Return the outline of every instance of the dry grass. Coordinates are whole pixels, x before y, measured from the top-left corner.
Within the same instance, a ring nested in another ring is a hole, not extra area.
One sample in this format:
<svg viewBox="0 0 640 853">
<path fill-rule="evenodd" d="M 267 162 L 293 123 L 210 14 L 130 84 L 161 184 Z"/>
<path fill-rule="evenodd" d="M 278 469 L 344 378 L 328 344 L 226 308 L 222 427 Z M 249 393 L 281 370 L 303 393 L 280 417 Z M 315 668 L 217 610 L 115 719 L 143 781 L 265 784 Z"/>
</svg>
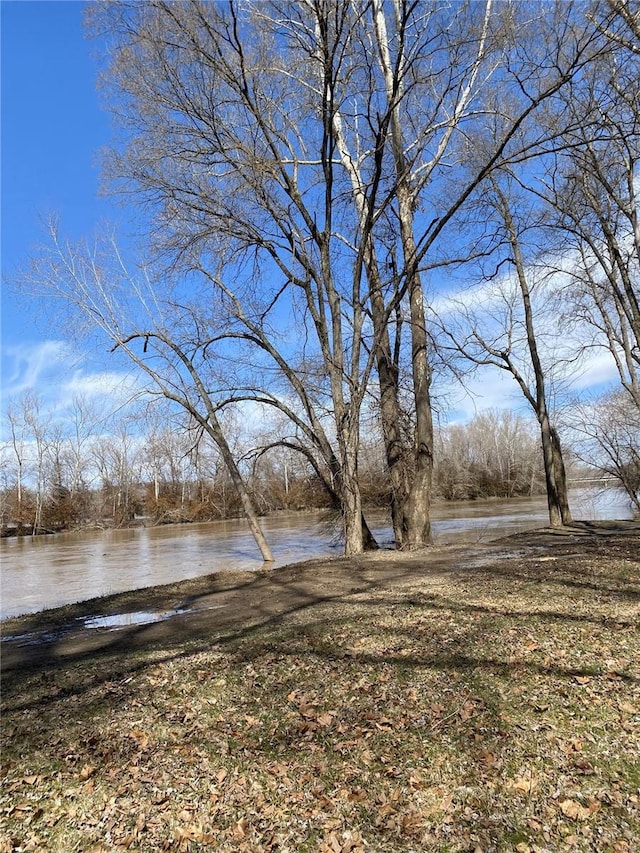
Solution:
<svg viewBox="0 0 640 853">
<path fill-rule="evenodd" d="M 191 633 L 145 639 L 139 632 L 130 648 L 120 639 L 99 649 L 7 672 L 3 692 L 3 737 L 0 851 L 214 850 L 227 851 L 518 851 L 595 851 L 629 853 L 640 850 L 640 540 L 637 530 L 608 536 L 577 536 L 550 543 L 523 536 L 505 546 L 417 555 L 380 555 L 360 562 L 355 586 L 349 561 L 331 563 L 332 587 L 315 575 L 320 594 L 278 614 L 216 629 L 215 611 Z"/>
</svg>

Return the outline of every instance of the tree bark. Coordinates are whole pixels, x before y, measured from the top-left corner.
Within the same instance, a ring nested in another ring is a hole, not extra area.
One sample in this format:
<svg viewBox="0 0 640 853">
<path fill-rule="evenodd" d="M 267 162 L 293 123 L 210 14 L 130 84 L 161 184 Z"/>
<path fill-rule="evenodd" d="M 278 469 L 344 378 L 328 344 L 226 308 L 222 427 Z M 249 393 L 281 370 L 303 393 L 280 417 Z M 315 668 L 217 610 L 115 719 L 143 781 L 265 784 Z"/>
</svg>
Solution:
<svg viewBox="0 0 640 853">
<path fill-rule="evenodd" d="M 552 432 L 548 417 L 545 412 L 539 416 L 545 476 L 549 521 L 550 527 L 558 529 L 563 527 L 562 507 L 555 467 L 555 456 L 553 444 Z"/>
<path fill-rule="evenodd" d="M 361 497 L 358 485 L 357 464 L 357 440 L 352 436 L 343 449 L 342 469 L 341 498 L 343 517 L 345 556 L 354 556 L 362 553 L 364 548 Z"/>
</svg>

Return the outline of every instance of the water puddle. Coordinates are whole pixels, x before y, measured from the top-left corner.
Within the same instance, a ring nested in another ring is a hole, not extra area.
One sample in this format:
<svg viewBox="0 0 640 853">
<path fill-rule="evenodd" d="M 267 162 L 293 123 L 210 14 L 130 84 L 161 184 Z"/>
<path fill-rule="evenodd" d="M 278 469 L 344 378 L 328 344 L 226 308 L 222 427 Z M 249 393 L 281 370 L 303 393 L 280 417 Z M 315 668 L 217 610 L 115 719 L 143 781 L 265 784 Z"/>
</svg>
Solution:
<svg viewBox="0 0 640 853">
<path fill-rule="evenodd" d="M 9 642 L 24 645 L 47 644 L 58 642 L 74 632 L 85 630 L 101 629 L 106 630 L 117 630 L 122 628 L 147 625 L 162 622 L 177 616 L 207 610 L 221 609 L 224 605 L 212 605 L 200 608 L 181 607 L 168 610 L 158 610 L 127 612 L 109 615 L 99 615 L 80 618 L 71 623 L 50 631 L 37 632 L 37 631 L 2 636 L 2 642 Z"/>
<path fill-rule="evenodd" d="M 22 646 L 27 646 L 41 644 L 50 644 L 58 642 L 70 634 L 73 630 L 71 626 L 64 626 L 50 631 L 38 632 L 36 631 L 10 635 L 2 635 L 1 639 L 3 643 L 15 643 Z"/>
<path fill-rule="evenodd" d="M 164 611 L 142 611 L 122 613 L 104 616 L 94 616 L 82 620 L 82 627 L 86 629 L 115 629 L 132 626 L 151 624 L 164 621 L 187 611 L 186 609 L 175 609 Z"/>
</svg>

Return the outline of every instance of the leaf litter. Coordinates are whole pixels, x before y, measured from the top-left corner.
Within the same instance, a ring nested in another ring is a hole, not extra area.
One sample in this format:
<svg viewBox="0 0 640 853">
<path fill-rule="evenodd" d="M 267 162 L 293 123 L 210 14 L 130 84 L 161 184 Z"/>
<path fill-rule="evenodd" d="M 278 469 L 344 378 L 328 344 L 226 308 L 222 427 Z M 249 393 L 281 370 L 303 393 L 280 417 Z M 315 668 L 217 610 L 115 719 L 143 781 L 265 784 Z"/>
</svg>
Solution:
<svg viewBox="0 0 640 853">
<path fill-rule="evenodd" d="M 520 538 L 514 559 L 491 561 L 489 550 L 482 565 L 462 570 L 453 550 L 433 568 L 431 553 L 375 556 L 362 564 L 374 582 L 347 595 L 329 596 L 235 633 L 138 648 L 114 650 L 6 674 L 3 692 L 0 851 L 199 851 L 354 851 L 440 851 L 450 853 L 593 851 L 632 853 L 640 848 L 640 566 L 637 534 L 609 538 L 589 537 L 528 551 Z M 375 582 L 379 563 L 400 560 L 407 569 L 388 582 Z"/>
</svg>

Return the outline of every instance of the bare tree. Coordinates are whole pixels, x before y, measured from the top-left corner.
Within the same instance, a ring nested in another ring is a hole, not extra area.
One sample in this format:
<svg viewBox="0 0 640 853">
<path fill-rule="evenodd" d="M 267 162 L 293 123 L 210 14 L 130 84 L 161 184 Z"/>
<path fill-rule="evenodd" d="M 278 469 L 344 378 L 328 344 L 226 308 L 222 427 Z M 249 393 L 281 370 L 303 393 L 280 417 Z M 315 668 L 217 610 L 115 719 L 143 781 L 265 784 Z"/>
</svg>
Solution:
<svg viewBox="0 0 640 853">
<path fill-rule="evenodd" d="M 127 526 L 134 518 L 138 501 L 136 491 L 140 484 L 141 478 L 142 460 L 139 436 L 136 429 L 135 420 L 127 416 L 116 418 L 109 432 L 97 437 L 92 444 L 92 454 L 103 492 L 103 511 L 108 513 L 108 517 L 118 526 Z"/>
<path fill-rule="evenodd" d="M 568 312 L 580 318 L 593 331 L 593 343 L 607 348 L 615 364 L 622 386 L 640 408 L 640 200 L 638 190 L 638 172 L 640 165 L 640 57 L 620 48 L 612 63 L 596 63 L 577 97 L 563 107 L 584 118 L 565 137 L 566 147 L 558 153 L 541 196 L 552 212 L 549 217 L 554 250 L 564 255 L 564 274 L 569 276 L 567 295 Z"/>
<path fill-rule="evenodd" d="M 395 316 L 390 308 L 406 297 L 414 428 L 411 445 L 402 447 L 397 385 L 399 363 L 385 354 L 393 350 L 380 334 L 379 368 L 382 420 L 394 493 L 399 491 L 402 521 L 394 519 L 397 541 L 405 547 L 417 547 L 430 539 L 429 508 L 433 459 L 433 436 L 431 390 L 432 366 L 425 320 L 424 273 L 454 259 L 451 252 L 442 253 L 441 240 L 471 197 L 494 170 L 535 158 L 558 138 L 560 127 L 539 132 L 538 114 L 604 48 L 602 40 L 582 14 L 569 7 L 539 7 L 532 18 L 513 7 L 494 9 L 492 2 L 456 6 L 454 11 L 428 4 L 372 3 L 374 43 L 383 82 L 388 129 L 385 137 L 393 179 L 392 204 L 383 210 L 400 239 L 392 254 L 393 284 L 386 303 L 376 295 L 384 289 L 376 285 L 381 265 L 365 255 L 370 279 L 372 322 L 381 327 Z"/>
<path fill-rule="evenodd" d="M 77 394 L 71 401 L 66 414 L 67 425 L 66 430 L 67 437 L 66 448 L 67 461 L 69 472 L 69 487 L 71 496 L 74 500 L 79 494 L 88 488 L 91 478 L 89 471 L 90 450 L 91 442 L 97 434 L 106 413 L 100 412 L 92 400 Z"/>
<path fill-rule="evenodd" d="M 101 250 L 84 244 L 74 246 L 62 240 L 53 222 L 50 229 L 50 246 L 32 258 L 31 271 L 23 277 L 23 286 L 30 286 L 62 299 L 65 305 L 76 308 L 113 343 L 113 350 L 122 352 L 153 384 L 146 389 L 149 394 L 153 389 L 167 400 L 176 404 L 213 440 L 220 451 L 240 498 L 250 528 L 264 561 L 272 561 L 273 557 L 261 529 L 249 495 L 219 420 L 219 408 L 207 384 L 213 377 L 207 365 L 198 323 L 188 328 L 189 314 L 177 324 L 171 315 L 171 306 L 161 304 L 149 279 L 143 273 L 137 278 L 130 274 L 114 240 L 105 240 Z"/>
<path fill-rule="evenodd" d="M 285 411 L 335 482 L 344 516 L 347 553 L 363 548 L 362 511 L 358 483 L 359 416 L 374 364 L 378 371 L 387 457 L 394 491 L 394 527 L 399 544 L 413 548 L 430 541 L 429 508 L 433 448 L 429 361 L 421 273 L 441 262 L 433 251 L 440 236 L 475 189 L 497 164 L 525 156 L 517 133 L 596 53 L 603 37 L 572 8 L 540 9 L 534 22 L 510 9 L 461 4 L 453 11 L 430 4 L 397 3 L 202 4 L 186 3 L 111 4 L 97 8 L 98 25 L 109 33 L 112 61 L 108 77 L 117 91 L 113 102 L 128 130 L 124 146 L 111 162 L 111 175 L 154 204 L 162 247 L 185 269 L 197 269 L 218 293 L 231 327 L 211 340 L 234 337 L 260 352 L 285 379 L 287 393 L 263 394 L 264 401 Z M 411 444 L 403 443 L 398 384 L 402 302 L 407 302 L 414 433 Z M 493 142 L 461 181 L 446 175 L 467 156 L 472 124 L 493 121 Z M 324 374 L 323 406 L 333 414 L 330 433 L 298 368 L 315 359 Z M 277 343 L 284 315 L 300 320 L 304 347 L 294 354 Z M 497 93 L 488 97 L 492 77 Z M 294 395 L 295 407 L 282 399 Z"/>
<path fill-rule="evenodd" d="M 429 509 L 433 460 L 432 369 L 425 318 L 424 274 L 453 259 L 439 239 L 494 169 L 527 160 L 555 138 L 559 130 L 536 133 L 538 114 L 601 51 L 607 19 L 596 28 L 574 7 L 542 7 L 532 16 L 513 7 L 461 3 L 452 10 L 436 4 L 392 2 L 204 3 L 203 1 L 91 4 L 94 31 L 107 39 L 110 61 L 106 79 L 125 136 L 106 170 L 114 184 L 147 202 L 154 217 L 155 278 L 139 281 L 127 273 L 114 244 L 108 271 L 91 250 L 63 246 L 53 233 L 54 250 L 47 262 L 36 262 L 32 278 L 81 308 L 167 399 L 181 406 L 218 445 L 264 557 L 270 554 L 219 417 L 225 407 L 257 402 L 285 413 L 292 426 L 292 441 L 335 495 L 343 514 L 346 553 L 359 553 L 372 539 L 363 520 L 358 468 L 362 408 L 377 369 L 383 432 L 393 494 L 392 511 L 397 544 L 413 549 L 430 541 Z M 404 425 L 400 374 L 410 376 L 410 439 Z"/>
<path fill-rule="evenodd" d="M 523 195 L 514 196 L 514 183 L 507 174 L 491 176 L 481 198 L 483 206 L 489 217 L 494 217 L 497 229 L 496 238 L 501 256 L 499 266 L 508 263 L 513 269 L 513 275 L 494 280 L 485 296 L 498 303 L 500 310 L 491 314 L 481 306 L 481 310 L 470 304 L 458 303 L 457 308 L 463 321 L 458 331 L 445 321 L 442 325 L 443 333 L 454 352 L 478 366 L 493 366 L 512 374 L 539 422 L 545 476 L 550 526 L 560 527 L 571 523 L 565 467 L 559 435 L 550 415 L 548 380 L 549 367 L 545 366 L 541 352 L 541 331 L 535 325 L 545 325 L 541 315 L 542 298 L 535 307 L 533 298 L 535 286 L 545 288 L 545 277 L 536 271 L 536 256 L 526 256 L 524 247 L 527 231 L 536 232 L 537 221 L 534 211 L 533 222 L 528 222 L 531 212 Z M 548 301 L 551 291 L 547 288 L 544 292 Z"/>
<path fill-rule="evenodd" d="M 26 454 L 27 433 L 25 421 L 21 416 L 20 408 L 10 403 L 7 408 L 6 415 L 10 433 L 9 443 L 15 462 L 15 485 L 16 499 L 13 515 L 19 524 L 23 522 L 23 507 L 24 485 L 27 459 Z"/>
<path fill-rule="evenodd" d="M 176 520 L 186 517 L 192 483 L 196 477 L 196 470 L 194 464 L 196 449 L 200 441 L 200 430 L 190 429 L 180 411 L 176 414 L 168 406 L 146 406 L 144 417 L 145 432 L 143 452 L 145 475 L 152 486 L 153 509 L 156 519 L 164 518 Z"/>
<path fill-rule="evenodd" d="M 51 418 L 43 409 L 41 398 L 33 392 L 29 392 L 22 397 L 20 404 L 20 416 L 31 447 L 35 499 L 32 526 L 34 536 L 42 527 L 42 517 L 45 497 L 46 483 L 46 469 Z"/>
<path fill-rule="evenodd" d="M 377 342 L 366 342 L 366 293 L 363 289 L 363 253 L 374 222 L 360 222 L 352 204 L 341 204 L 345 183 L 338 155 L 337 108 L 355 88 L 351 77 L 357 73 L 350 48 L 352 25 L 359 26 L 359 11 L 348 4 L 302 4 L 279 16 L 276 5 L 265 15 L 261 6 L 157 3 L 107 9 L 110 30 L 119 40 L 110 74 L 132 107 L 127 116 L 137 129 L 136 141 L 112 162 L 112 173 L 127 176 L 138 190 L 157 201 L 166 245 L 184 268 L 198 271 L 228 319 L 224 329 L 207 328 L 207 351 L 234 339 L 252 350 L 255 371 L 261 358 L 263 372 L 277 370 L 287 389 L 277 394 L 246 380 L 236 384 L 255 399 L 284 411 L 322 462 L 334 484 L 343 510 L 346 553 L 359 553 L 366 543 L 358 478 L 359 414 L 375 358 Z M 286 348 L 277 342 L 284 316 L 301 322 L 298 346 Z M 307 18 L 305 28 L 295 29 L 300 9 Z M 314 374 L 305 368 L 316 360 L 322 365 Z M 320 378 L 317 391 L 308 382 Z M 330 432 L 324 413 L 331 412 Z"/>
<path fill-rule="evenodd" d="M 624 391 L 613 391 L 587 403 L 579 403 L 575 408 L 569 423 L 576 436 L 574 446 L 579 459 L 583 462 L 618 480 L 624 489 L 636 511 L 640 512 L 640 412 Z"/>
<path fill-rule="evenodd" d="M 626 2 L 626 0 L 606 0 L 605 4 L 597 4 L 591 15 L 595 25 L 614 43 L 623 47 L 636 56 L 640 56 L 640 12 L 636 4 Z"/>
<path fill-rule="evenodd" d="M 539 447 L 530 421 L 510 410 L 489 409 L 479 412 L 470 422 L 442 427 L 436 433 L 438 451 L 435 473 L 436 489 L 448 500 L 484 497 L 510 497 L 535 494 L 543 484 L 543 477 Z"/>
</svg>

